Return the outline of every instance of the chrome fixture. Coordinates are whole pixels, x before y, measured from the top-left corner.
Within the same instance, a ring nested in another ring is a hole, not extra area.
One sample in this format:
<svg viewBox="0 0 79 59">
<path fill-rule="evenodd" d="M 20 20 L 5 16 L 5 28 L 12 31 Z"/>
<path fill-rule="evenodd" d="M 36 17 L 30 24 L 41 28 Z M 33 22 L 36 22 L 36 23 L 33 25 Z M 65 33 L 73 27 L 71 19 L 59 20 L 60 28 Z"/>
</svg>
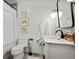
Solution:
<svg viewBox="0 0 79 59">
<path fill-rule="evenodd" d="M 55 33 L 61 32 L 59 33 L 61 37 L 59 38 L 64 38 L 64 35 L 62 30 L 57 30 Z"/>
<path fill-rule="evenodd" d="M 75 2 L 75 0 L 66 0 L 69 2 Z"/>
</svg>

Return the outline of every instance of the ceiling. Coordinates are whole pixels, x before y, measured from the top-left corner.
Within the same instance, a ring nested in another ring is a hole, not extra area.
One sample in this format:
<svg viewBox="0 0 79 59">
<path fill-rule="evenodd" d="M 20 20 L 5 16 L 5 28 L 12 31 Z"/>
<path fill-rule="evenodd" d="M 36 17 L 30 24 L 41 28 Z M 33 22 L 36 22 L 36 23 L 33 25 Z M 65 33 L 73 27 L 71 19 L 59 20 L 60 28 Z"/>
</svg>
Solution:
<svg viewBox="0 0 79 59">
<path fill-rule="evenodd" d="M 17 10 L 17 0 L 3 0 L 5 1 L 10 5 Z"/>
<path fill-rule="evenodd" d="M 3 0 L 5 1 L 17 10 L 17 0 Z M 39 0 L 42 1 L 58 1 L 56 0 Z M 29 1 L 40 1 L 38 0 L 26 0 Z M 59 0 L 62 1 L 68 1 L 66 0 Z"/>
<path fill-rule="evenodd" d="M 17 0 L 3 0 L 5 1 L 17 10 Z M 27 2 L 30 1 L 58 1 L 56 0 L 27 0 Z"/>
</svg>

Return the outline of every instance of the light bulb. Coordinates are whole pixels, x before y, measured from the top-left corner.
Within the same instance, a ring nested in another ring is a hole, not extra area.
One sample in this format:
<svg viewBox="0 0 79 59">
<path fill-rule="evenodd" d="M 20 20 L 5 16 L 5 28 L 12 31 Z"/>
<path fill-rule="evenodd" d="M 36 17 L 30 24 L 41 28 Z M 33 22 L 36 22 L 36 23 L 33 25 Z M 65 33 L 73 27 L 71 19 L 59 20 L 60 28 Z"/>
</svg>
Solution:
<svg viewBox="0 0 79 59">
<path fill-rule="evenodd" d="M 57 11 L 56 11 L 52 13 L 51 12 L 50 17 L 54 19 L 55 18 L 57 17 Z M 61 17 L 63 13 L 64 12 L 59 11 L 59 18 L 61 18 Z"/>
<path fill-rule="evenodd" d="M 76 0 L 66 0 L 69 2 L 74 2 Z"/>
<path fill-rule="evenodd" d="M 64 12 L 59 11 L 59 18 L 61 18 L 63 13 Z"/>
<path fill-rule="evenodd" d="M 50 14 L 51 18 L 54 18 L 52 19 L 56 18 L 57 14 L 57 12 L 54 12 Z"/>
</svg>

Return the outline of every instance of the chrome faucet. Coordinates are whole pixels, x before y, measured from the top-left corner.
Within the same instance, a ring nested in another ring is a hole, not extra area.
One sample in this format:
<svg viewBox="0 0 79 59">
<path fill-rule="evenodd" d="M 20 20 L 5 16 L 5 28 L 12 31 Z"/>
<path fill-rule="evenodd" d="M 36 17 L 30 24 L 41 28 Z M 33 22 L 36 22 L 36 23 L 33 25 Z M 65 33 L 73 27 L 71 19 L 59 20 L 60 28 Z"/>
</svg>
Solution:
<svg viewBox="0 0 79 59">
<path fill-rule="evenodd" d="M 54 33 L 56 33 L 60 31 L 61 33 L 61 38 L 64 38 L 64 35 L 62 30 L 58 30 Z"/>
</svg>

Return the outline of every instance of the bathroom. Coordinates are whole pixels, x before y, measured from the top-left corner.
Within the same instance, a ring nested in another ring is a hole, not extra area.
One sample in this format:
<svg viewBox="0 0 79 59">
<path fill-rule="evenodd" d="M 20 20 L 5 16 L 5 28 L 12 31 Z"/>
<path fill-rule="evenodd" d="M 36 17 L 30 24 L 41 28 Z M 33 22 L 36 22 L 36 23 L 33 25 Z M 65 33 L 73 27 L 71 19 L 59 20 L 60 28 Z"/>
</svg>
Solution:
<svg viewBox="0 0 79 59">
<path fill-rule="evenodd" d="M 75 13 L 75 11 L 74 13 L 75 7 L 75 1 L 73 0 L 68 1 L 70 0 L 4 0 L 3 3 L 3 29 L 4 27 L 3 32 L 4 30 L 3 35 L 4 36 L 3 43 L 3 58 L 6 59 L 75 59 L 75 18 L 74 20 L 75 16 L 74 17 Z"/>
</svg>

